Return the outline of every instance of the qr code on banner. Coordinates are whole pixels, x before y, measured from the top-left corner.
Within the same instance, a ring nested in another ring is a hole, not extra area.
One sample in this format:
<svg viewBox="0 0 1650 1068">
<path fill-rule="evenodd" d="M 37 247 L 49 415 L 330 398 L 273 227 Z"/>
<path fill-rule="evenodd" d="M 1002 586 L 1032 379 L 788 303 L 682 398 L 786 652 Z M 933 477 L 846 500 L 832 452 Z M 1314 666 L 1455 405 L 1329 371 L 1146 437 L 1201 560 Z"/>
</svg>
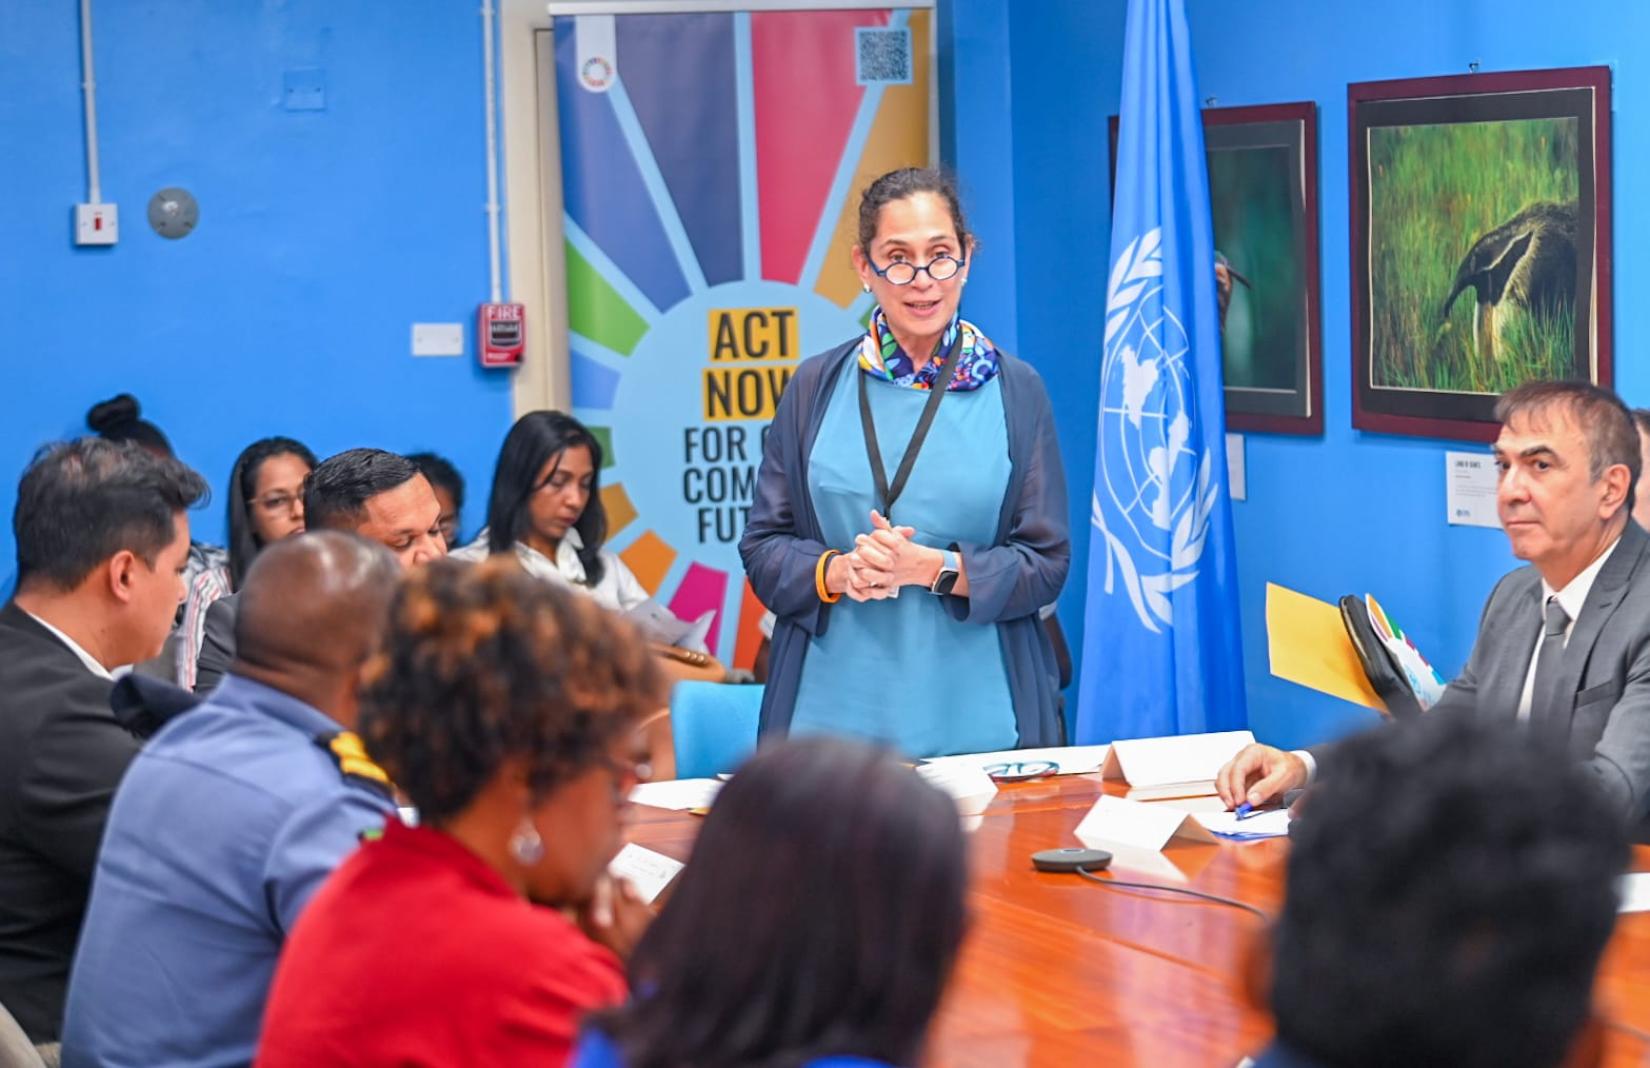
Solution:
<svg viewBox="0 0 1650 1068">
<path fill-rule="evenodd" d="M 909 84 L 913 81 L 911 33 L 907 28 L 873 28 L 861 27 L 856 29 L 856 81 L 860 85 Z"/>
</svg>

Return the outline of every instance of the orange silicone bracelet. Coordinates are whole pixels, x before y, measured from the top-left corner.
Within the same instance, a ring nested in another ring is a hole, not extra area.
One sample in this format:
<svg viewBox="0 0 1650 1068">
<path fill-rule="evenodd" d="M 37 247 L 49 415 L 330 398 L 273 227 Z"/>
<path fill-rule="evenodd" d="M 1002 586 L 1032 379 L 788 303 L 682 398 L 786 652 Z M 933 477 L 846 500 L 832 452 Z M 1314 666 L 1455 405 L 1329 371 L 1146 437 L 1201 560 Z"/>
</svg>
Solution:
<svg viewBox="0 0 1650 1068">
<path fill-rule="evenodd" d="M 839 593 L 834 595 L 829 592 L 826 583 L 826 576 L 828 564 L 832 557 L 840 554 L 837 550 L 827 549 L 820 557 L 816 566 L 816 590 L 821 601 L 828 604 L 838 602 L 843 596 Z"/>
</svg>

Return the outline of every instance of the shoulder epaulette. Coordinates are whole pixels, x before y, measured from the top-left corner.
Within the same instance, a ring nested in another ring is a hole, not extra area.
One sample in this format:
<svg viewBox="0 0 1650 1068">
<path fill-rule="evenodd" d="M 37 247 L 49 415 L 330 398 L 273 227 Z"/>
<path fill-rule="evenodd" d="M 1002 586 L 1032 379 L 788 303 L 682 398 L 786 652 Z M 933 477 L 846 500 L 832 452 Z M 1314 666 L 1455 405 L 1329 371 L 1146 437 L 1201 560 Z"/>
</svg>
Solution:
<svg viewBox="0 0 1650 1068">
<path fill-rule="evenodd" d="M 351 731 L 326 732 L 316 736 L 316 743 L 333 757 L 345 779 L 371 788 L 387 797 L 393 797 L 394 786 L 386 772 L 369 757 L 358 735 Z"/>
</svg>

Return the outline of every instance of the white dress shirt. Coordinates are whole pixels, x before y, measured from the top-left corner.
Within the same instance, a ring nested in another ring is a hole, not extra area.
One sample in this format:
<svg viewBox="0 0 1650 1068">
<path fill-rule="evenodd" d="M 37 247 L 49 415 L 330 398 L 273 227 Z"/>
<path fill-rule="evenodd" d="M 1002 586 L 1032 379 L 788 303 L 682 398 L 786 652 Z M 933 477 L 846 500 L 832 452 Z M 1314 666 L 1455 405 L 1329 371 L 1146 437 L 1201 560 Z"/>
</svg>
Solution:
<svg viewBox="0 0 1650 1068">
<path fill-rule="evenodd" d="M 64 632 L 38 616 L 24 610 L 27 615 L 59 640 L 95 675 L 113 681 L 113 676 L 110 671 Z"/>
<path fill-rule="evenodd" d="M 1549 599 L 1556 598 L 1570 620 L 1563 636 L 1566 645 L 1593 584 L 1606 560 L 1611 556 L 1619 542 L 1619 538 L 1561 590 L 1555 591 L 1543 579 L 1542 586 L 1542 600 L 1543 612 Z M 1528 721 L 1531 710 L 1536 671 L 1543 634 L 1538 628 L 1516 715 L 1520 721 Z"/>
<path fill-rule="evenodd" d="M 609 609 L 628 613 L 648 600 L 650 595 L 621 558 L 605 549 L 599 552 L 604 566 L 602 579 L 593 586 L 586 584 L 586 570 L 578 555 L 583 542 L 576 528 L 569 528 L 559 543 L 554 561 L 541 552 L 519 541 L 514 546 L 524 570 L 536 577 L 575 586 Z M 477 561 L 489 555 L 487 535 L 485 531 L 474 542 L 451 553 L 454 558 Z"/>
</svg>

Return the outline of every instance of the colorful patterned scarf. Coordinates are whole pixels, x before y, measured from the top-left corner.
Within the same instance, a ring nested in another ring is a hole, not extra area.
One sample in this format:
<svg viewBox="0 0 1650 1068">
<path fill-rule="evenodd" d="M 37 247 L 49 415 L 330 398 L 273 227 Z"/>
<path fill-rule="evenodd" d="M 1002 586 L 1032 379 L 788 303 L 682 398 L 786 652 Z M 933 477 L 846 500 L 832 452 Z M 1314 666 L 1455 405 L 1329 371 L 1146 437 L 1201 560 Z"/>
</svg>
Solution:
<svg viewBox="0 0 1650 1068">
<path fill-rule="evenodd" d="M 886 323 L 881 307 L 874 310 L 868 332 L 862 340 L 859 355 L 859 365 L 865 374 L 908 388 L 930 390 L 954 344 L 962 346 L 956 370 L 947 392 L 973 391 L 988 383 L 999 371 L 998 353 L 992 343 L 970 322 L 954 316 L 931 357 L 920 371 L 913 371 L 913 361 L 900 347 Z"/>
</svg>

